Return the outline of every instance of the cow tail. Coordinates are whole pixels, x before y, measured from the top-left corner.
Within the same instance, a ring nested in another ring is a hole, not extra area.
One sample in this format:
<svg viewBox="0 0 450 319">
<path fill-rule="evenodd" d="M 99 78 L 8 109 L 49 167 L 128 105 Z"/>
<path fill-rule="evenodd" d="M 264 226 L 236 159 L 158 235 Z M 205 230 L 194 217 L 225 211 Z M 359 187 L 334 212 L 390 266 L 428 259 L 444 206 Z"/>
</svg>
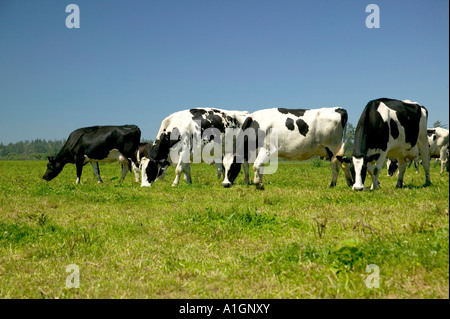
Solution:
<svg viewBox="0 0 450 319">
<path fill-rule="evenodd" d="M 346 136 L 347 127 L 347 123 L 346 123 L 343 128 L 343 133 L 342 138 L 341 147 L 337 155 L 343 156 L 345 152 Z"/>
</svg>

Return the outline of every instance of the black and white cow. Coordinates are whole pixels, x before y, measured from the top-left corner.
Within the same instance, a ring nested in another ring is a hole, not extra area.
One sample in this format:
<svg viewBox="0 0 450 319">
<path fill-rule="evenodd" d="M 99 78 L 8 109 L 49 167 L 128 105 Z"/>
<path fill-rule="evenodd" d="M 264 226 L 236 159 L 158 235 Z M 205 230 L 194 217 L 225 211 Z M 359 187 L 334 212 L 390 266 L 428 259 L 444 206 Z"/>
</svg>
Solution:
<svg viewBox="0 0 450 319">
<path fill-rule="evenodd" d="M 429 149 L 430 157 L 438 159 L 441 161 L 441 167 L 440 174 L 442 174 L 447 165 L 449 154 L 449 130 L 443 128 L 437 127 L 439 128 L 429 128 L 427 131 L 428 137 Z"/>
<path fill-rule="evenodd" d="M 441 168 L 440 173 L 441 175 L 448 163 L 449 151 L 449 131 L 446 129 L 438 127 L 440 128 L 428 128 L 427 131 L 428 138 L 429 152 L 430 158 L 436 158 L 433 168 L 436 166 L 438 161 L 441 161 Z M 392 176 L 398 168 L 398 159 L 387 159 L 388 176 Z M 408 166 L 409 168 L 414 161 L 416 175 L 419 171 L 420 157 L 416 157 L 414 160 L 409 162 Z"/>
<path fill-rule="evenodd" d="M 429 170 L 430 166 L 427 133 L 427 124 L 428 110 L 417 103 L 406 100 L 401 101 L 387 98 L 382 98 L 369 101 L 362 113 L 356 128 L 355 133 L 352 163 L 355 177 L 354 190 L 363 190 L 367 171 L 372 177 L 371 190 L 379 187 L 378 177 L 383 164 L 387 157 L 398 160 L 399 174 L 396 187 L 399 188 L 403 187 L 403 179 L 408 160 L 411 161 L 420 154 L 425 170 L 425 185 L 431 185 Z"/>
<path fill-rule="evenodd" d="M 224 158 L 225 178 L 222 185 L 227 188 L 232 185 L 240 169 L 239 158 L 236 151 L 244 149 L 244 159 L 253 161 L 249 158 L 255 158 L 253 166 L 255 186 L 259 189 L 264 189 L 262 178 L 262 166 L 274 153 L 280 158 L 291 160 L 306 160 L 316 155 L 331 160 L 332 176 L 330 187 L 336 186 L 339 170 L 341 165 L 336 156 L 344 154 L 344 139 L 348 117 L 346 110 L 338 107 L 333 108 L 305 109 L 295 109 L 275 108 L 259 110 L 251 114 L 242 126 L 240 135 L 237 137 L 235 154 L 227 153 Z M 349 187 L 353 184 L 350 171 L 347 166 L 344 171 Z M 274 134 L 278 137 L 275 146 L 271 139 Z M 260 137 L 265 141 L 259 141 Z"/>
<path fill-rule="evenodd" d="M 395 159 L 387 158 L 386 161 L 387 175 L 388 177 L 392 177 L 397 170 L 398 168 L 398 160 L 394 158 Z"/>
<path fill-rule="evenodd" d="M 133 125 L 125 125 L 123 126 L 96 126 L 81 128 L 74 131 L 70 134 L 65 144 L 55 157 L 48 157 L 47 169 L 43 177 L 44 180 L 50 181 L 58 175 L 66 164 L 71 163 L 76 165 L 77 178 L 76 183 L 80 182 L 83 166 L 90 162 L 92 166 L 99 183 L 102 183 L 99 170 L 98 162 L 110 163 L 118 161 L 122 166 L 122 173 L 121 180 L 123 180 L 132 166 L 135 173 L 136 182 L 139 182 L 139 178 L 136 155 L 140 140 L 141 132 L 137 126 Z"/>
<path fill-rule="evenodd" d="M 148 157 L 142 159 L 141 180 L 141 186 L 145 187 L 149 187 L 154 180 L 163 178 L 167 167 L 171 164 L 176 166 L 175 172 L 176 176 L 172 186 L 178 185 L 181 174 L 183 172 L 187 183 L 191 183 L 190 168 L 191 164 L 191 160 L 200 162 L 204 161 L 203 154 L 203 148 L 212 142 L 223 147 L 222 142 L 226 128 L 239 128 L 249 113 L 245 111 L 231 111 L 213 108 L 194 108 L 173 113 L 162 121 L 157 137 L 151 149 Z M 222 157 L 213 161 L 217 168 L 219 179 L 222 172 Z M 247 168 L 244 166 L 246 182 L 248 180 L 248 163 Z M 177 154 L 179 158 L 175 160 L 169 155 Z"/>
</svg>

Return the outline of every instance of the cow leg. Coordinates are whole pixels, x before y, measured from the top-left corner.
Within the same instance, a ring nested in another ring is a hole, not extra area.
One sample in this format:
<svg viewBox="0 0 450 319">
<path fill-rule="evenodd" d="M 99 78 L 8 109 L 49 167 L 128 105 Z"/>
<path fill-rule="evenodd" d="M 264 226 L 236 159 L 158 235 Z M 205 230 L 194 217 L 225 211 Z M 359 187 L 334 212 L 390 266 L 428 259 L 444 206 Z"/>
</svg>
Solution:
<svg viewBox="0 0 450 319">
<path fill-rule="evenodd" d="M 430 163 L 429 148 L 427 135 L 425 130 L 425 134 L 419 135 L 418 141 L 417 143 L 422 161 L 422 165 L 425 173 L 425 182 L 424 186 L 429 186 L 433 183 L 431 183 L 430 174 Z"/>
<path fill-rule="evenodd" d="M 407 167 L 407 163 L 404 158 L 399 158 L 398 161 L 399 168 L 398 171 L 398 177 L 397 181 L 396 188 L 401 188 L 403 187 L 403 183 L 404 175 Z"/>
<path fill-rule="evenodd" d="M 436 159 L 433 166 L 433 169 L 436 167 L 439 160 L 437 157 Z M 441 153 L 442 154 L 442 153 Z M 441 156 L 442 156 L 442 155 Z"/>
<path fill-rule="evenodd" d="M 336 156 L 334 156 L 330 159 L 331 161 L 332 176 L 332 180 L 330 186 L 331 187 L 335 187 L 337 182 L 340 167 L 340 163 L 337 159 Z"/>
<path fill-rule="evenodd" d="M 419 163 L 420 159 L 418 158 L 416 158 L 412 161 L 414 161 L 415 173 L 418 174 L 419 172 Z"/>
<path fill-rule="evenodd" d="M 122 182 L 126 176 L 129 170 L 130 170 L 129 165 L 130 164 L 126 165 L 128 164 L 122 164 L 122 175 L 120 179 L 120 182 Z"/>
<path fill-rule="evenodd" d="M 222 175 L 224 175 L 224 168 L 222 163 L 215 163 L 217 172 L 217 178 L 220 179 L 221 179 Z"/>
<path fill-rule="evenodd" d="M 249 164 L 246 160 L 243 164 L 243 166 L 245 177 L 244 184 L 248 185 L 249 183 Z"/>
<path fill-rule="evenodd" d="M 172 186 L 176 186 L 180 183 L 179 182 L 181 176 L 181 173 L 184 173 L 184 177 L 187 183 L 191 183 L 190 170 L 190 164 L 188 163 L 184 163 L 180 161 L 177 166 L 175 170 L 175 172 L 176 176 L 174 181 L 172 184 Z"/>
<path fill-rule="evenodd" d="M 375 165 L 371 164 L 373 163 L 368 163 L 367 168 L 367 169 L 369 173 L 372 177 L 372 184 L 370 190 L 374 190 L 379 188 L 379 183 L 378 178 L 383 164 L 386 158 L 386 154 L 381 154 L 379 158 L 376 161 Z"/>
<path fill-rule="evenodd" d="M 264 190 L 264 186 L 262 181 L 263 173 L 263 167 L 264 163 L 268 160 L 269 156 L 268 152 L 265 147 L 261 147 L 259 151 L 258 155 L 253 165 L 254 177 L 254 182 L 256 186 L 256 189 L 260 190 Z"/>
<path fill-rule="evenodd" d="M 440 154 L 441 166 L 440 174 L 442 174 L 447 164 L 448 158 L 448 152 L 446 148 L 441 148 Z M 437 158 L 435 164 L 435 166 L 438 160 Z"/>
<path fill-rule="evenodd" d="M 103 183 L 102 179 L 101 179 L 99 170 L 99 166 L 98 162 L 91 162 L 91 165 L 93 169 L 95 176 L 97 177 L 98 183 Z"/>
<path fill-rule="evenodd" d="M 77 161 L 76 163 L 76 167 L 77 177 L 76 184 L 79 184 L 81 179 L 82 172 L 83 166 L 83 161 Z"/>
<path fill-rule="evenodd" d="M 135 175 L 135 179 L 136 183 L 139 183 L 140 179 L 140 172 L 139 167 L 134 164 L 134 162 L 131 162 L 132 168 Z"/>
<path fill-rule="evenodd" d="M 182 164 L 183 163 L 179 162 L 176 167 L 175 172 L 175 178 L 172 184 L 172 186 L 177 186 L 179 182 L 180 177 L 182 170 Z"/>
<path fill-rule="evenodd" d="M 188 184 L 190 184 L 192 183 L 191 179 L 190 170 L 191 168 L 191 164 L 189 163 L 185 163 L 183 169 L 184 174 L 184 178 Z"/>
</svg>

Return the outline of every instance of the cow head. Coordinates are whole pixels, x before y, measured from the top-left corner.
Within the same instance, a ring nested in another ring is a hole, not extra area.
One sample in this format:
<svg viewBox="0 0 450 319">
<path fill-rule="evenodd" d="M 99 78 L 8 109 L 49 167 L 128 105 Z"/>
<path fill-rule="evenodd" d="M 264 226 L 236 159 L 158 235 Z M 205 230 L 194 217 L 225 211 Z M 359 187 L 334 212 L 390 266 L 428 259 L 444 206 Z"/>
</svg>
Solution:
<svg viewBox="0 0 450 319">
<path fill-rule="evenodd" d="M 164 179 L 165 175 L 167 169 L 170 164 L 167 160 L 156 161 L 145 157 L 141 159 L 142 171 L 142 178 L 141 187 L 150 187 L 152 182 L 153 182 L 157 179 Z"/>
<path fill-rule="evenodd" d="M 150 150 L 148 157 L 142 158 L 141 162 L 142 170 L 141 168 L 142 175 L 142 179 L 141 186 L 150 187 L 152 182 L 153 182 L 157 179 L 163 179 L 165 175 L 166 171 L 170 164 L 171 163 L 167 160 L 169 155 L 170 148 L 181 139 L 173 140 L 170 139 L 170 133 L 162 133 L 159 138 L 155 141 Z"/>
<path fill-rule="evenodd" d="M 345 175 L 347 186 L 352 187 L 354 183 L 355 176 L 355 172 L 353 164 L 351 160 L 352 159 L 345 156 L 336 156 L 337 159 L 340 163 Z"/>
<path fill-rule="evenodd" d="M 338 161 L 341 162 L 344 171 L 350 171 L 351 178 L 347 176 L 347 173 L 345 174 L 346 176 L 348 186 L 351 186 L 353 190 L 364 190 L 364 184 L 367 173 L 367 167 L 368 159 L 363 157 L 359 158 L 355 157 L 337 156 Z"/>
<path fill-rule="evenodd" d="M 62 170 L 64 166 L 63 164 L 57 161 L 56 161 L 55 157 L 51 156 L 47 158 L 49 159 L 48 160 L 47 169 L 43 177 L 43 179 L 49 181 L 55 178 Z"/>
<path fill-rule="evenodd" d="M 222 182 L 222 186 L 226 188 L 228 188 L 232 186 L 235 180 L 239 174 L 241 167 L 242 164 L 237 162 L 237 158 L 235 155 L 231 154 L 226 154 L 223 159 L 223 167 L 225 172 L 224 175 L 224 181 Z"/>
</svg>

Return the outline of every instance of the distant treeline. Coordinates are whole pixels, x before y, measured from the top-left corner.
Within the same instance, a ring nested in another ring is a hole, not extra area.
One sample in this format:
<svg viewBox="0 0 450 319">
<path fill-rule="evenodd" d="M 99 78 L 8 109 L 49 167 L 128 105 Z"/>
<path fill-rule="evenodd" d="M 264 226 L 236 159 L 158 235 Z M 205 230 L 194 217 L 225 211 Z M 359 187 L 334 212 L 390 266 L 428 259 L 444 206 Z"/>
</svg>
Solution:
<svg viewBox="0 0 450 319">
<path fill-rule="evenodd" d="M 14 143 L 10 143 L 6 145 L 0 142 L 0 160 L 47 160 L 47 157 L 56 155 L 63 146 L 67 139 L 55 140 L 36 139 L 36 140 L 29 141 L 27 140 Z M 151 142 L 151 141 L 143 138 L 142 143 Z"/>
</svg>

